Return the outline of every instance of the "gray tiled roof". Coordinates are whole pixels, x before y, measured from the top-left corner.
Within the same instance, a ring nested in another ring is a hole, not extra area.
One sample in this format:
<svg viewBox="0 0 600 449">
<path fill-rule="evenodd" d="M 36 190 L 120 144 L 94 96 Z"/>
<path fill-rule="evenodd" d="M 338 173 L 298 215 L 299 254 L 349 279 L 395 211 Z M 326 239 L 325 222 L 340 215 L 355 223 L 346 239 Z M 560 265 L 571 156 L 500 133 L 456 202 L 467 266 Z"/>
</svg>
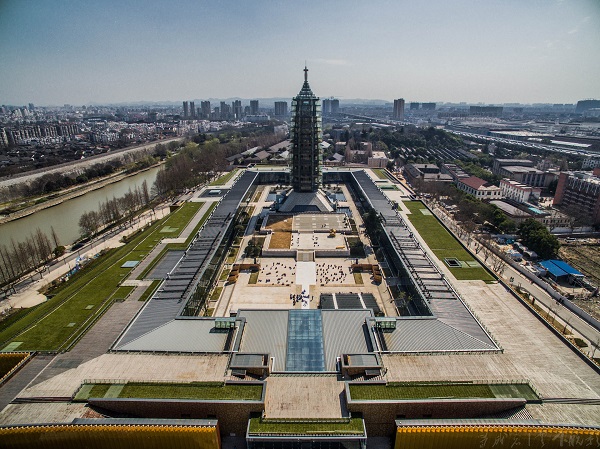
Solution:
<svg viewBox="0 0 600 449">
<path fill-rule="evenodd" d="M 180 315 L 188 300 L 195 290 L 197 285 L 222 239 L 241 201 L 258 176 L 256 172 L 246 171 L 236 182 L 219 203 L 181 260 L 158 290 L 131 322 L 128 328 L 117 342 L 115 350 L 145 334 L 173 320 Z"/>
<path fill-rule="evenodd" d="M 377 187 L 364 171 L 356 171 L 351 174 L 356 179 L 356 184 L 362 191 L 373 208 L 383 217 L 382 225 L 409 277 L 433 315 L 433 319 L 409 320 L 399 320 L 395 331 L 391 333 L 384 333 L 389 350 L 394 352 L 419 351 L 472 350 L 498 349 L 491 339 L 429 258 L 424 250 L 392 206 L 390 202 Z"/>
<path fill-rule="evenodd" d="M 469 335 L 449 325 L 438 319 L 397 319 L 396 329 L 392 332 L 388 332 L 381 333 L 384 337 L 388 350 L 392 352 L 418 352 L 441 351 L 461 351 L 492 350 L 497 348 Z"/>
<path fill-rule="evenodd" d="M 179 320 L 173 320 L 147 333 L 130 342 L 119 347 L 118 349 L 124 351 L 141 351 L 207 353 L 222 353 L 228 336 L 228 332 L 218 331 L 214 329 L 215 323 L 213 319 L 181 319 Z"/>
<path fill-rule="evenodd" d="M 361 310 L 322 310 L 324 348 L 325 352 L 325 366 L 327 371 L 336 371 L 336 364 L 337 358 L 344 354 L 351 354 L 368 353 L 369 349 L 367 343 L 364 323 L 367 317 L 372 317 L 371 311 L 363 309 Z"/>
<path fill-rule="evenodd" d="M 240 352 L 249 353 L 268 353 L 274 360 L 273 370 L 277 372 L 285 371 L 287 340 L 288 310 L 271 310 L 267 311 L 251 310 L 240 310 L 237 315 L 246 319 L 246 324 L 240 347 Z"/>
</svg>

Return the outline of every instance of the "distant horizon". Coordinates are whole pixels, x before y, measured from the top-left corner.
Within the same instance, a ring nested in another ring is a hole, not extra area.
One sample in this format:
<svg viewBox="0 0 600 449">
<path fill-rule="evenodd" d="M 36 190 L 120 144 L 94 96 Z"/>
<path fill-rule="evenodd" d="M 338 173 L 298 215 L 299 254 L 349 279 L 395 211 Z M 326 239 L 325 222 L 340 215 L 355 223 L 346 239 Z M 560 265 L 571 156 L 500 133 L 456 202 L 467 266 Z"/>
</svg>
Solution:
<svg viewBox="0 0 600 449">
<path fill-rule="evenodd" d="M 63 107 L 66 105 L 77 107 L 78 106 L 149 106 L 153 105 L 162 106 L 182 106 L 183 101 L 191 101 L 197 103 L 195 107 L 200 107 L 200 101 L 210 101 L 212 106 L 221 101 L 228 102 L 238 100 L 248 102 L 259 99 L 259 107 L 263 107 L 260 102 L 292 101 L 292 97 L 230 97 L 220 98 L 210 97 L 208 98 L 193 98 L 178 100 L 143 100 L 125 101 L 105 102 L 93 101 L 81 103 L 39 104 L 34 101 L 29 101 L 18 104 L 14 104 L 0 103 L 2 106 L 11 107 L 27 107 L 30 102 L 36 107 Z M 548 105 L 569 105 L 576 106 L 577 102 L 587 100 L 593 100 L 598 101 L 600 98 L 594 98 L 588 97 L 565 103 L 548 101 L 540 102 L 482 102 L 429 100 L 425 101 L 421 100 L 409 100 L 404 97 L 407 107 L 411 102 L 420 103 L 434 103 L 437 105 L 462 105 L 473 106 L 477 105 L 496 106 L 505 106 L 509 107 L 512 105 L 525 106 Z M 327 97 L 319 97 L 321 101 L 330 98 L 339 100 L 340 103 L 355 104 L 370 104 L 381 106 L 388 105 L 393 106 L 393 101 L 399 97 L 389 100 L 373 98 L 346 98 L 325 96 Z"/>
<path fill-rule="evenodd" d="M 382 0 L 375 2 L 328 0 L 307 0 L 301 4 L 289 1 L 172 0 L 82 2 L 77 0 L 0 1 L 0 103 L 15 105 L 38 103 L 42 105 L 79 104 L 125 104 L 143 101 L 181 101 L 192 98 L 292 98 L 301 89 L 305 60 L 308 64 L 310 85 L 318 97 L 353 98 L 439 102 L 483 104 L 572 104 L 580 99 L 600 98 L 600 58 L 592 56 L 600 53 L 600 2 L 596 0 L 548 0 L 533 2 L 510 0 L 468 0 L 411 2 L 407 0 Z"/>
</svg>

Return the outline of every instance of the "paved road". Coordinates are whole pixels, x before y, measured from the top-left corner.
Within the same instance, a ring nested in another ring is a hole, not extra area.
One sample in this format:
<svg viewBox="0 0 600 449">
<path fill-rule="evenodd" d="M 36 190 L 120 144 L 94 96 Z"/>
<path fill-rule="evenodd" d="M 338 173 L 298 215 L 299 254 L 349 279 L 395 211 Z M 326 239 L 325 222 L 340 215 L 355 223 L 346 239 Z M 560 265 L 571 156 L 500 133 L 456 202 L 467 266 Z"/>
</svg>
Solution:
<svg viewBox="0 0 600 449">
<path fill-rule="evenodd" d="M 116 158 L 120 158 L 125 154 L 131 152 L 137 152 L 153 148 L 158 144 L 166 144 L 175 140 L 181 140 L 182 136 L 153 142 L 135 147 L 130 147 L 117 150 L 112 150 L 111 152 L 87 158 L 77 161 L 70 162 L 47 168 L 32 171 L 7 177 L 0 178 L 0 190 L 16 184 L 28 183 L 46 174 L 57 173 L 67 173 L 82 170 L 98 163 L 104 163 Z"/>
</svg>

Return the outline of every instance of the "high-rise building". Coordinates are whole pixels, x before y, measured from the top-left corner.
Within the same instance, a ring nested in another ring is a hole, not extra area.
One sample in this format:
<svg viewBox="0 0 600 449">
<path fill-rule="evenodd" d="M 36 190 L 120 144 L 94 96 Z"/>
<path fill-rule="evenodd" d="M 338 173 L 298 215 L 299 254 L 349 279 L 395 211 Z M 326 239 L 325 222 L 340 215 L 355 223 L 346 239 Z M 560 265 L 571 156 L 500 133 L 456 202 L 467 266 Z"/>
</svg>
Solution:
<svg viewBox="0 0 600 449">
<path fill-rule="evenodd" d="M 339 100 L 337 99 L 332 99 L 331 102 L 331 114 L 334 115 L 339 113 Z"/>
<path fill-rule="evenodd" d="M 188 101 L 183 101 L 183 117 L 186 118 L 188 117 L 189 113 L 189 106 Z"/>
<path fill-rule="evenodd" d="M 230 119 L 231 113 L 231 106 L 229 106 L 226 102 L 222 101 L 220 103 L 220 116 L 221 120 L 226 120 Z"/>
<path fill-rule="evenodd" d="M 290 135 L 292 144 L 292 160 L 291 179 L 294 192 L 316 192 L 321 181 L 321 160 L 320 143 L 322 139 L 320 105 L 319 98 L 315 96 L 310 87 L 307 78 L 308 70 L 305 66 L 304 73 L 304 83 L 299 93 L 292 101 L 292 126 Z"/>
<path fill-rule="evenodd" d="M 331 100 L 329 99 L 323 99 L 322 104 L 322 112 L 323 116 L 327 116 L 331 114 Z"/>
<path fill-rule="evenodd" d="M 411 111 L 418 110 L 419 110 L 420 106 L 420 103 L 416 102 L 412 102 L 409 104 L 409 108 Z"/>
<path fill-rule="evenodd" d="M 211 106 L 210 101 L 202 101 L 201 104 L 201 108 L 202 118 L 206 119 L 210 118 L 211 110 Z"/>
<path fill-rule="evenodd" d="M 578 101 L 576 106 L 575 113 L 583 113 L 590 109 L 593 109 L 600 108 L 600 100 L 588 99 L 586 100 L 582 100 Z"/>
<path fill-rule="evenodd" d="M 404 118 L 404 112 L 405 100 L 401 98 L 402 99 L 398 99 L 394 100 L 393 118 L 399 120 L 403 120 Z"/>
<path fill-rule="evenodd" d="M 252 115 L 256 115 L 258 114 L 259 106 L 259 101 L 257 100 L 251 100 L 250 103 L 250 114 Z"/>
<path fill-rule="evenodd" d="M 191 118 L 195 118 L 196 116 L 195 104 L 194 101 L 190 101 L 189 106 L 189 110 L 190 116 Z"/>
<path fill-rule="evenodd" d="M 322 112 L 323 116 L 327 116 L 332 115 L 339 113 L 339 100 L 337 99 L 332 98 L 328 99 L 323 99 Z"/>
<path fill-rule="evenodd" d="M 429 103 L 422 103 L 422 109 L 428 111 L 435 111 L 436 107 L 436 103 L 431 102 Z"/>
<path fill-rule="evenodd" d="M 276 101 L 275 104 L 275 113 L 274 115 L 278 117 L 283 117 L 287 116 L 288 112 L 288 105 L 286 101 Z"/>
<path fill-rule="evenodd" d="M 243 114 L 243 108 L 241 102 L 241 100 L 234 100 L 232 103 L 232 108 L 233 118 L 238 120 L 242 118 Z"/>
</svg>

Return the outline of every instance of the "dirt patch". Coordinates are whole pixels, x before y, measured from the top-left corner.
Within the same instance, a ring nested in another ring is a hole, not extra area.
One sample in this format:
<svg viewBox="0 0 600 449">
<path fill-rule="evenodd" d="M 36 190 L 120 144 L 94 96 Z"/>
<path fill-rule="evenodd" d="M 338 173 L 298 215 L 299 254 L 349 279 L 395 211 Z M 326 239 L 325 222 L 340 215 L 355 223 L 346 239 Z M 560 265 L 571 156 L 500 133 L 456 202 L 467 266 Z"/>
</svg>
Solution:
<svg viewBox="0 0 600 449">
<path fill-rule="evenodd" d="M 559 250 L 559 254 L 565 261 L 585 275 L 588 280 L 595 286 L 600 286 L 600 245 L 596 244 L 579 244 L 563 244 Z M 597 319 L 600 319 L 600 298 L 595 297 L 587 299 L 574 299 L 573 302 L 582 309 Z"/>
<path fill-rule="evenodd" d="M 267 229 L 271 229 L 274 231 L 279 231 L 290 232 L 292 231 L 293 217 L 292 215 L 269 214 L 268 217 L 266 227 Z"/>
<path fill-rule="evenodd" d="M 578 244 L 574 245 L 569 245 L 563 244 L 559 250 L 559 254 L 565 261 L 585 275 L 594 285 L 600 285 L 600 245 L 582 245 Z"/>
<path fill-rule="evenodd" d="M 286 232 L 280 231 L 282 232 L 274 232 L 271 236 L 269 247 L 271 249 L 289 249 L 291 244 L 291 238 L 292 232 Z"/>
</svg>

